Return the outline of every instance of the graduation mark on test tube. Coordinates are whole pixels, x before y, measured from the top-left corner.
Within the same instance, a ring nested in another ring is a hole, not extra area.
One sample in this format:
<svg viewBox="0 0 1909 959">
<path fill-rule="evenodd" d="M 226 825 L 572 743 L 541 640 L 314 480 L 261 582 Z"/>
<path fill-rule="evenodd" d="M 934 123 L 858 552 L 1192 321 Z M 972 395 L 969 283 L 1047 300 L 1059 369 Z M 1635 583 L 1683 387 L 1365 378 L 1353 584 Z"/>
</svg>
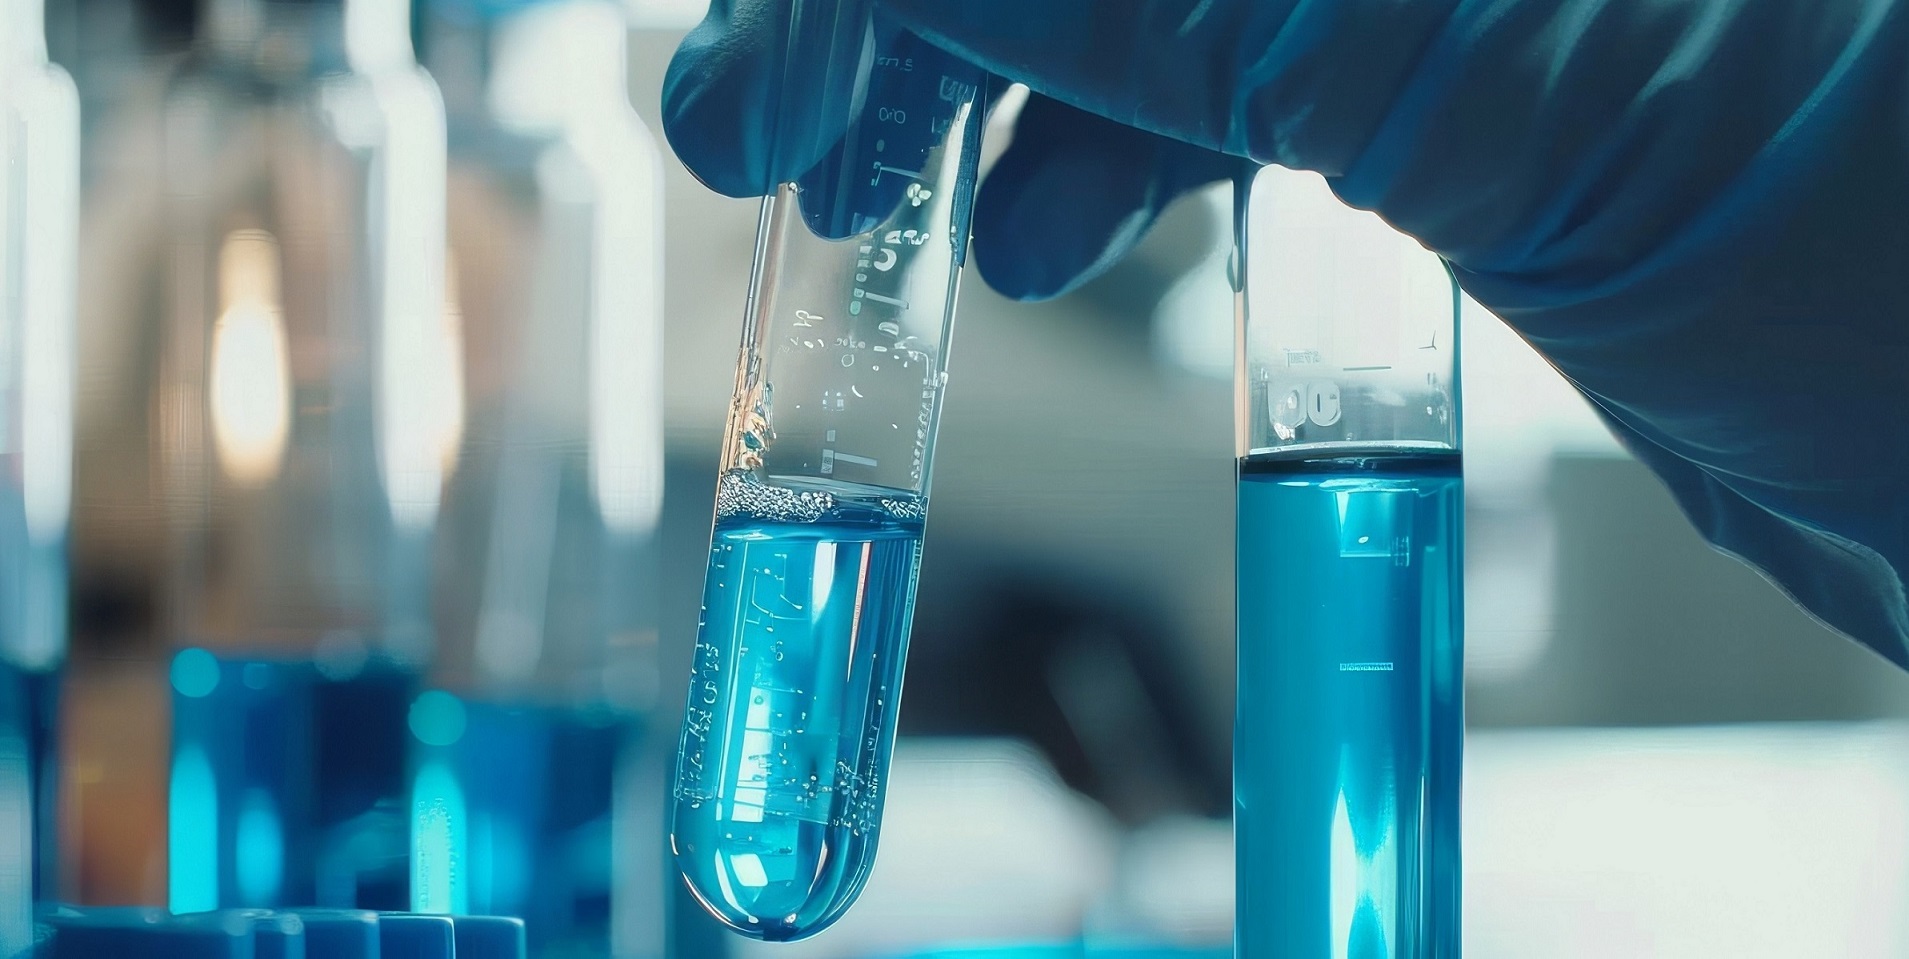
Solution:
<svg viewBox="0 0 1909 959">
<path fill-rule="evenodd" d="M 883 173 L 889 173 L 910 178 L 917 178 L 921 176 L 921 171 L 890 166 L 879 161 L 871 164 L 872 175 L 870 181 L 870 185 L 878 185 Z"/>
</svg>

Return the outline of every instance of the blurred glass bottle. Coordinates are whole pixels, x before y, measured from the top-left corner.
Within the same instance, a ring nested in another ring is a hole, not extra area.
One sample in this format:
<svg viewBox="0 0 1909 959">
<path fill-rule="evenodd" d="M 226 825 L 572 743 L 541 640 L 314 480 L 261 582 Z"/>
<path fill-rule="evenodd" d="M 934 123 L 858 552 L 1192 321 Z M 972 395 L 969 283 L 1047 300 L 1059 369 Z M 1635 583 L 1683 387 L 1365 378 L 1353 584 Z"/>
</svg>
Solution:
<svg viewBox="0 0 1909 959">
<path fill-rule="evenodd" d="M 412 57 L 409 5 L 401 0 L 211 0 L 190 57 L 170 84 L 163 113 L 163 236 L 153 417 L 157 478 L 168 524 L 162 627 L 173 644 L 173 762 L 169 813 L 170 903 L 177 912 L 224 906 L 323 905 L 405 909 L 409 905 L 405 719 L 430 642 L 429 551 L 445 464 L 455 447 L 458 362 L 444 313 L 444 116 L 436 87 Z"/>
<path fill-rule="evenodd" d="M 452 314 L 463 354 L 462 439 L 445 491 L 437 551 L 438 640 L 427 690 L 410 712 L 415 738 L 412 909 L 523 916 L 536 954 L 610 955 L 612 926 L 636 925 L 633 888 L 656 885 L 648 867 L 661 857 L 661 789 L 618 788 L 634 767 L 636 735 L 655 698 L 655 534 L 662 486 L 661 295 L 661 153 L 627 98 L 625 17 L 620 6 L 598 0 L 439 0 L 426 20 L 424 56 L 444 85 L 449 123 Z"/>
<path fill-rule="evenodd" d="M 0 236 L 0 712 L 0 848 L 20 851 L 31 869 L 0 872 L 0 954 L 14 955 L 29 930 L 22 907 L 31 900 L 50 901 L 58 897 L 56 721 L 60 676 L 68 635 L 66 549 L 72 486 L 74 345 L 79 165 L 79 97 L 68 74 L 47 61 L 42 0 L 9 0 L 0 6 L 0 104 L 5 113 L 0 135 L 0 203 L 6 229 Z"/>
</svg>

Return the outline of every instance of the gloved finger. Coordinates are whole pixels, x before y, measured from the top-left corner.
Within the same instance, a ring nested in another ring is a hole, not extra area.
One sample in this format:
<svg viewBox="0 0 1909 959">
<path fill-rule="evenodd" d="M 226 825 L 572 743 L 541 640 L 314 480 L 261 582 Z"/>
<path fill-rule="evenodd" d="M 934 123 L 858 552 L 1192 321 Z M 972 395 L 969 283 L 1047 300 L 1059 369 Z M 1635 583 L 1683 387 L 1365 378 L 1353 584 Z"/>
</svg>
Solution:
<svg viewBox="0 0 1909 959">
<path fill-rule="evenodd" d="M 925 170 L 946 138 L 945 132 L 965 108 L 966 91 L 977 92 L 988 85 L 984 72 L 936 48 L 878 15 L 874 23 L 875 51 L 880 58 L 905 68 L 872 70 L 859 88 L 863 94 L 859 112 L 823 158 L 795 181 L 800 186 L 799 203 L 809 229 L 818 236 L 837 240 L 873 230 L 889 219 L 919 186 L 910 171 Z"/>
<path fill-rule="evenodd" d="M 1133 248 L 1173 199 L 1207 184 L 1230 177 L 1247 162 L 1126 126 L 1040 96 L 1032 96 L 1021 112 L 1012 141 L 983 182 L 976 206 L 973 253 L 976 266 L 990 287 L 1010 298 L 1034 301 L 1064 294 L 1102 272 Z"/>
<path fill-rule="evenodd" d="M 856 73 L 883 34 L 898 30 L 886 16 L 876 17 L 870 0 L 834 0 L 828 3 L 790 3 L 779 0 L 712 0 L 706 17 L 687 35 L 670 62 L 663 86 L 663 128 L 673 150 L 695 176 L 715 192 L 737 197 L 762 196 L 811 169 L 836 143 L 861 105 Z"/>
<path fill-rule="evenodd" d="M 1400 91 L 1428 41 L 1451 16 L 1452 0 L 1339 0 L 1314 4 L 1291 0 L 962 0 L 878 0 L 914 32 L 990 71 L 1081 109 L 1202 147 L 1335 176 L 1351 165 Z"/>
</svg>

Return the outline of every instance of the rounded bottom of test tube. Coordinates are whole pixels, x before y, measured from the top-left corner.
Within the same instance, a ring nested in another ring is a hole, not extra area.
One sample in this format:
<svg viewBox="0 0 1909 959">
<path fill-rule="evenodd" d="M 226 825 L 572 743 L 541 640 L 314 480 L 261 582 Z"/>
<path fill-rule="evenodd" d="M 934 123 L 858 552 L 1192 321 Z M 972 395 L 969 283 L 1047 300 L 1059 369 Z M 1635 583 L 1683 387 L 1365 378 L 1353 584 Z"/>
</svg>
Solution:
<svg viewBox="0 0 1909 959">
<path fill-rule="evenodd" d="M 843 915 L 860 893 L 874 859 L 875 839 L 872 831 L 820 824 L 771 814 L 758 821 L 719 818 L 715 808 L 721 803 L 678 803 L 671 839 L 677 867 L 689 889 L 709 912 L 734 932 L 763 941 L 782 942 L 801 940 L 821 932 Z"/>
</svg>

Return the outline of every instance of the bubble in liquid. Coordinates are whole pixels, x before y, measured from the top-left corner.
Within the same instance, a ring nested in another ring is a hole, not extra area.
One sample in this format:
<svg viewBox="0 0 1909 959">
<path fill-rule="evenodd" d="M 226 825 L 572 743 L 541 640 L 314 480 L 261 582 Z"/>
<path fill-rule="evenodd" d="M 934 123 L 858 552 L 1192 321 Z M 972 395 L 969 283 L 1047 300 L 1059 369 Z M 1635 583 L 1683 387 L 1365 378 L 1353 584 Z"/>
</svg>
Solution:
<svg viewBox="0 0 1909 959">
<path fill-rule="evenodd" d="M 716 511 L 719 518 L 734 517 L 750 517 L 779 522 L 813 523 L 835 508 L 835 497 L 828 492 L 811 490 L 800 491 L 765 484 L 755 480 L 747 471 L 733 470 L 724 474 L 719 481 L 716 502 Z"/>
</svg>

